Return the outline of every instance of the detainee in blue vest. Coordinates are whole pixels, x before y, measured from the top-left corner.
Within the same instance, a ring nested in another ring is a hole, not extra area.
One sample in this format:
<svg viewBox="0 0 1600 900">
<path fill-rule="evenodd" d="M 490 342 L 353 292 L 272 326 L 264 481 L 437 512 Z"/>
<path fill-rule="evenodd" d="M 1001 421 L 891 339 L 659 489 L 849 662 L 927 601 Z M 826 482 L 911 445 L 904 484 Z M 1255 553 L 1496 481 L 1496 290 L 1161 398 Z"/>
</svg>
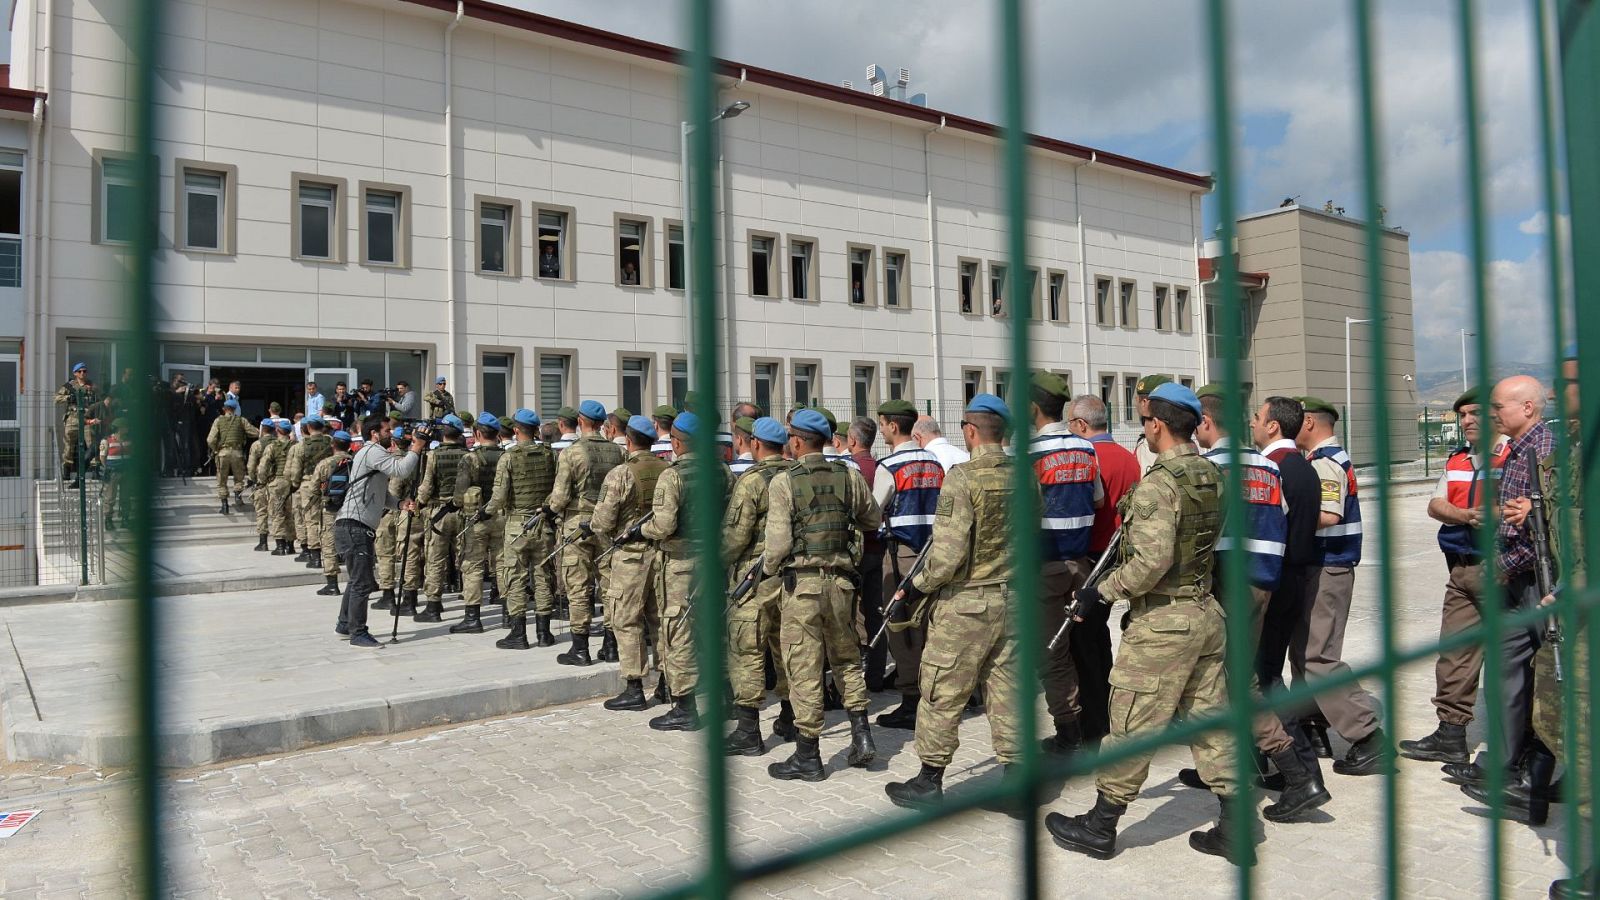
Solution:
<svg viewBox="0 0 1600 900">
<path fill-rule="evenodd" d="M 1305 420 L 1296 442 L 1314 468 L 1321 486 L 1321 504 L 1316 542 L 1322 565 L 1311 570 L 1306 584 L 1307 612 L 1304 640 L 1290 647 L 1290 663 L 1295 682 L 1312 682 L 1351 671 L 1342 659 L 1343 643 L 1352 601 L 1354 569 L 1361 559 L 1362 527 L 1355 474 L 1350 457 L 1339 444 L 1336 431 L 1339 415 L 1334 406 L 1316 397 L 1302 397 Z M 1327 720 L 1352 746 L 1344 759 L 1333 762 L 1334 772 L 1347 775 L 1367 775 L 1379 773 L 1385 737 L 1379 725 L 1376 699 L 1355 680 L 1316 696 L 1317 705 Z"/>
<path fill-rule="evenodd" d="M 1258 652 L 1265 613 L 1272 594 L 1281 578 L 1288 534 L 1287 512 L 1278 465 L 1248 444 L 1235 448 L 1226 429 L 1222 385 L 1207 385 L 1196 391 L 1203 412 L 1194 436 L 1205 457 L 1226 473 L 1235 462 L 1240 466 L 1244 502 L 1242 521 L 1225 519 L 1213 571 L 1213 593 L 1224 606 L 1229 602 L 1224 586 L 1226 554 L 1243 552 L 1250 597 L 1250 632 L 1252 653 Z M 1269 821 L 1288 822 L 1332 799 L 1322 782 L 1320 767 L 1310 769 L 1294 748 L 1294 742 L 1278 713 L 1262 712 L 1252 720 L 1252 738 L 1257 749 L 1275 763 L 1285 782 L 1278 802 L 1267 806 L 1262 812 Z M 1202 789 L 1209 788 L 1196 769 L 1182 769 L 1178 778 L 1183 784 Z M 1261 697 L 1259 679 L 1252 672 L 1251 691 L 1257 698 Z"/>
<path fill-rule="evenodd" d="M 1074 590 L 1082 586 L 1094 563 L 1090 555 L 1090 536 L 1097 509 L 1104 505 L 1105 494 L 1093 443 L 1072 433 L 1062 418 L 1071 393 L 1064 379 L 1053 373 L 1038 370 L 1031 378 L 1029 410 L 1035 435 L 1028 446 L 1033 468 L 1041 486 L 1043 546 L 1040 597 L 1042 616 L 1040 638 L 1045 643 L 1061 628 Z M 1046 648 L 1041 680 L 1056 734 L 1041 741 L 1044 751 L 1064 755 L 1078 751 L 1083 745 L 1079 678 L 1069 641 L 1064 641 L 1053 651 Z"/>
<path fill-rule="evenodd" d="M 886 547 L 882 597 L 892 598 L 922 549 L 931 538 L 939 494 L 946 472 L 934 454 L 921 448 L 911 436 L 918 414 L 913 404 L 903 399 L 886 401 L 877 408 L 880 433 L 891 452 L 880 460 L 874 476 L 873 494 L 883 512 Z M 914 627 L 888 633 L 889 651 L 895 662 L 894 688 L 902 695 L 900 707 L 875 719 L 880 727 L 914 729 L 920 698 L 919 675 L 926 632 Z"/>
</svg>

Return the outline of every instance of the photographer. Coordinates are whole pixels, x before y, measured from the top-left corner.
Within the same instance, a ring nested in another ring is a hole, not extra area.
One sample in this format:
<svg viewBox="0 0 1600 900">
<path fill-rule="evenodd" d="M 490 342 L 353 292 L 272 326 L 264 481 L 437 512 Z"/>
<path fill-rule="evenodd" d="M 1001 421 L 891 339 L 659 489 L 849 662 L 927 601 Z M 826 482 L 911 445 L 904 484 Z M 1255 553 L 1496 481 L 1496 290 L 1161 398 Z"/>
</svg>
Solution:
<svg viewBox="0 0 1600 900">
<path fill-rule="evenodd" d="M 391 409 L 399 412 L 403 419 L 409 420 L 418 418 L 419 403 L 417 395 L 412 391 L 408 381 L 397 381 L 392 393 L 386 392 L 385 399 Z"/>
<path fill-rule="evenodd" d="M 353 425 L 358 421 L 357 402 L 356 397 L 348 391 L 346 383 L 341 381 L 336 384 L 334 395 L 326 400 L 323 411 L 324 418 L 337 418 L 341 423 Z"/>
<path fill-rule="evenodd" d="M 375 531 L 386 506 L 391 503 L 388 485 L 390 478 L 406 478 L 415 473 L 423 452 L 433 436 L 425 426 L 412 432 L 410 445 L 403 454 L 397 453 L 381 419 L 370 416 L 360 424 L 367 443 L 353 458 L 349 473 L 348 492 L 335 518 L 334 531 L 334 550 L 348 569 L 348 581 L 336 628 L 337 633 L 349 636 L 351 646 L 374 648 L 383 646 L 367 631 L 367 596 L 376 586 L 374 574 L 374 551 Z"/>
<path fill-rule="evenodd" d="M 386 410 L 382 395 L 374 391 L 373 382 L 369 377 L 360 381 L 358 389 L 353 395 L 354 415 L 363 420 L 370 416 L 383 414 Z"/>
</svg>

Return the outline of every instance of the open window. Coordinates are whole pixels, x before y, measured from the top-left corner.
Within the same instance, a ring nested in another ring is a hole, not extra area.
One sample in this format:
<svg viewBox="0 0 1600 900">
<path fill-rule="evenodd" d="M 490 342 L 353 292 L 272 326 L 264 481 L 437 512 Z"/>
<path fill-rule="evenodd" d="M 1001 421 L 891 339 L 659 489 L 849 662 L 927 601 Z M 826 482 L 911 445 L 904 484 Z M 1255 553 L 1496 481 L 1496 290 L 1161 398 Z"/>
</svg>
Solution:
<svg viewBox="0 0 1600 900">
<path fill-rule="evenodd" d="M 909 253 L 903 250 L 885 249 L 883 253 L 884 263 L 884 305 L 889 308 L 905 309 L 910 307 L 909 264 Z"/>
<path fill-rule="evenodd" d="M 750 296 L 768 298 L 777 296 L 778 280 L 777 235 L 750 231 L 748 235 L 749 261 L 749 281 L 748 288 Z"/>
<path fill-rule="evenodd" d="M 669 290 L 684 290 L 686 265 L 684 235 L 682 224 L 676 220 L 667 220 L 665 225 L 667 246 L 666 261 L 667 286 Z"/>
<path fill-rule="evenodd" d="M 651 221 L 641 218 L 618 216 L 615 221 L 617 246 L 616 261 L 616 284 L 625 287 L 651 287 L 650 261 L 653 257 L 650 245 Z"/>
<path fill-rule="evenodd" d="M 1111 326 L 1116 324 L 1115 316 L 1112 304 L 1112 279 L 1105 277 L 1096 277 L 1095 282 L 1095 324 Z"/>
<path fill-rule="evenodd" d="M 791 235 L 788 239 L 789 249 L 789 282 L 790 298 L 796 300 L 815 300 L 818 296 L 818 277 L 816 261 L 816 240 Z"/>
<path fill-rule="evenodd" d="M 973 314 L 975 310 L 979 264 L 977 260 L 961 259 L 958 262 L 958 275 L 959 309 L 962 314 Z"/>
<path fill-rule="evenodd" d="M 520 251 L 519 229 L 520 207 L 515 201 L 480 196 L 476 198 L 478 217 L 478 274 L 512 276 L 517 276 Z"/>
<path fill-rule="evenodd" d="M 865 245 L 851 244 L 847 246 L 848 274 L 848 291 L 849 301 L 852 305 L 863 306 L 875 305 L 876 288 L 873 267 L 873 247 Z"/>
<path fill-rule="evenodd" d="M 536 275 L 539 279 L 574 281 L 572 256 L 573 252 L 571 231 L 573 217 L 571 208 L 545 206 L 536 207 L 537 223 L 537 243 L 535 269 Z"/>
</svg>

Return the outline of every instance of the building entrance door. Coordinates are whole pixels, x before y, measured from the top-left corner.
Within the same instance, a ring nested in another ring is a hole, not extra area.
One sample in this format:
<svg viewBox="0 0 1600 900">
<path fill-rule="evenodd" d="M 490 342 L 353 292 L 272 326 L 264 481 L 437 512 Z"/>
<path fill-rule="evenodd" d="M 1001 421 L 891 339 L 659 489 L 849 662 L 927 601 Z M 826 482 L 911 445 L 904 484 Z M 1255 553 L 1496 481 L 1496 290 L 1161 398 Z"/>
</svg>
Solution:
<svg viewBox="0 0 1600 900">
<path fill-rule="evenodd" d="M 270 403 L 276 402 L 280 404 L 284 417 L 292 419 L 295 413 L 303 411 L 307 369 L 300 367 L 238 366 L 214 365 L 210 367 L 211 377 L 217 378 L 224 388 L 234 379 L 241 383 L 240 398 L 241 414 L 257 425 L 267 414 Z"/>
</svg>

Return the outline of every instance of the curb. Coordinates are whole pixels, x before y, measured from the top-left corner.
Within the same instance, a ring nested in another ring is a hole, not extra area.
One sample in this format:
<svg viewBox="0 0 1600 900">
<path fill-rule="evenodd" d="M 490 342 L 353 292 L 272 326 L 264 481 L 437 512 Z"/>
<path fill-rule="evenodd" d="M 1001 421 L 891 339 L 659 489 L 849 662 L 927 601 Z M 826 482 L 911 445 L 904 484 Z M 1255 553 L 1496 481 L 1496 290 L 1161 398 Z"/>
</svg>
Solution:
<svg viewBox="0 0 1600 900">
<path fill-rule="evenodd" d="M 199 576 L 181 576 L 175 579 L 157 580 L 155 587 L 156 597 L 167 597 L 303 586 L 319 586 L 325 583 L 325 577 L 320 570 L 291 570 L 281 575 L 257 575 L 239 576 L 217 580 Z M 97 602 L 124 598 L 127 594 L 126 585 L 119 583 L 88 585 L 59 585 L 0 589 L 0 608 L 6 608 L 55 603 Z"/>
</svg>

